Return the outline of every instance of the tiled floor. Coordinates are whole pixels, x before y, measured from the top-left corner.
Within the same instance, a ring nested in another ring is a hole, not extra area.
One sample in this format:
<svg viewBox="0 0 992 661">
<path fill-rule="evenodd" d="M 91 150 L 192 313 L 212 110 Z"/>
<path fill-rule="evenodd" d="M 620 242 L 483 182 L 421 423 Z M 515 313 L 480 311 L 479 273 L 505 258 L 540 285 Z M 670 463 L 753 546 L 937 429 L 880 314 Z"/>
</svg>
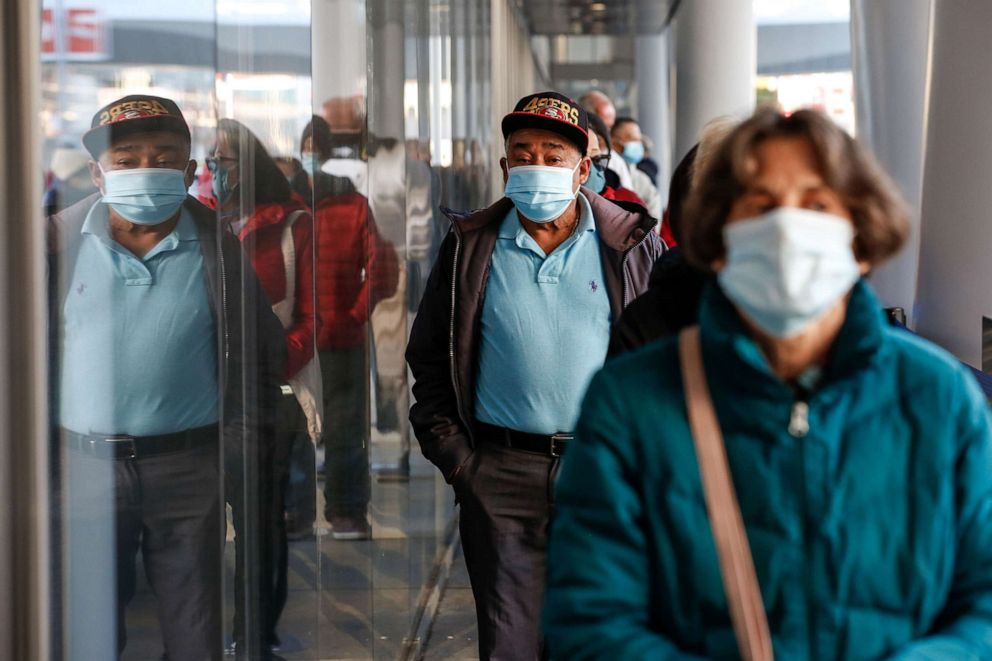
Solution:
<svg viewBox="0 0 992 661">
<path fill-rule="evenodd" d="M 431 635 L 426 646 L 425 661 L 467 661 L 479 659 L 477 644 L 477 629 L 474 602 L 463 557 L 459 551 L 453 562 L 451 573 L 446 589 L 440 602 Z"/>
<path fill-rule="evenodd" d="M 290 543 L 290 596 L 278 630 L 285 646 L 280 653 L 287 660 L 342 660 L 397 659 L 417 610 L 421 589 L 433 565 L 438 544 L 453 508 L 450 489 L 435 477 L 436 471 L 419 457 L 413 457 L 410 482 L 373 482 L 372 507 L 373 541 L 334 541 L 322 520 L 315 537 Z M 158 661 L 162 652 L 153 596 L 143 582 L 128 612 L 129 643 L 122 659 Z M 228 544 L 226 619 L 230 621 L 233 544 Z"/>
</svg>

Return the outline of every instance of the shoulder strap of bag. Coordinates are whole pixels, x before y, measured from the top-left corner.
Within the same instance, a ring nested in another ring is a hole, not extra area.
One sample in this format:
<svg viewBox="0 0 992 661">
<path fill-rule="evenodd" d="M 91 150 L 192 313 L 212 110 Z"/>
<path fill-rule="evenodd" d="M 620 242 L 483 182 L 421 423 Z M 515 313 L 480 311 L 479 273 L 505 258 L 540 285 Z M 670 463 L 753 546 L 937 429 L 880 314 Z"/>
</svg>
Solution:
<svg viewBox="0 0 992 661">
<path fill-rule="evenodd" d="M 688 416 L 697 455 L 711 528 L 715 541 L 730 613 L 742 659 L 746 661 L 772 661 L 773 653 L 770 633 L 741 512 L 734 488 L 722 435 L 710 395 L 702 361 L 699 328 L 695 326 L 682 331 L 678 342 Z"/>
</svg>

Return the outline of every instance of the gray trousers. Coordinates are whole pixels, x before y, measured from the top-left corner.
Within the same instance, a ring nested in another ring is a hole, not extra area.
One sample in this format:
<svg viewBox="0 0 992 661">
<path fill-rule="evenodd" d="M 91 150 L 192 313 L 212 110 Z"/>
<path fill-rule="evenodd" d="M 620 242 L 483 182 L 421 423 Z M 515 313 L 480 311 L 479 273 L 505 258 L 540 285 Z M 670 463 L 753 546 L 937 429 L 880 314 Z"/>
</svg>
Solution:
<svg viewBox="0 0 992 661">
<path fill-rule="evenodd" d="M 535 661 L 542 656 L 541 613 L 545 580 L 545 558 L 549 522 L 553 507 L 553 486 L 559 463 L 557 458 L 508 448 L 481 441 L 454 483 L 460 507 L 460 534 L 475 601 L 478 622 L 480 659 L 494 661 Z"/>
<path fill-rule="evenodd" d="M 133 460 L 100 458 L 70 450 L 64 450 L 63 496 L 64 528 L 64 612 L 66 620 L 64 647 L 69 660 L 116 659 L 126 644 L 125 611 L 136 591 L 136 556 L 141 551 L 146 576 L 156 597 L 159 623 L 167 657 L 174 661 L 220 659 L 222 654 L 221 611 L 221 556 L 223 540 L 218 446 L 210 446 Z"/>
</svg>

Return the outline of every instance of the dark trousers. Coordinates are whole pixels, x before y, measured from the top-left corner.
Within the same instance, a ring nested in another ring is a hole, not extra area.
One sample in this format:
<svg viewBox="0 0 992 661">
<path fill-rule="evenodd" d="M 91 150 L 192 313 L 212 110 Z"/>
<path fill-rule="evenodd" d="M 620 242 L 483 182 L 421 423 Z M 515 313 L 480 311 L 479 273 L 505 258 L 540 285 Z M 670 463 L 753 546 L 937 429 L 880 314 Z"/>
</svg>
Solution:
<svg viewBox="0 0 992 661">
<path fill-rule="evenodd" d="M 507 448 L 486 442 L 479 442 L 463 473 L 456 478 L 455 489 L 460 505 L 460 534 L 475 601 L 478 622 L 480 659 L 495 661 L 528 661 L 540 659 L 542 654 L 540 627 L 545 575 L 545 561 L 548 527 L 553 505 L 553 485 L 558 465 L 558 458 Z"/>
<path fill-rule="evenodd" d="M 323 380 L 325 465 L 325 517 L 329 519 L 334 516 L 365 515 L 370 497 L 370 486 L 368 432 L 370 415 L 368 385 L 369 374 L 366 347 L 362 345 L 354 348 L 320 350 L 319 356 Z"/>
<path fill-rule="evenodd" d="M 218 447 L 209 446 L 139 459 L 114 459 L 97 457 L 66 449 L 63 458 L 64 554 L 66 638 L 63 642 L 69 659 L 116 659 L 126 644 L 125 611 L 136 591 L 136 556 L 141 550 L 145 573 L 158 602 L 158 617 L 167 656 L 172 661 L 218 659 L 222 657 L 221 608 L 221 576 L 222 522 Z"/>
<path fill-rule="evenodd" d="M 287 515 L 292 516 L 298 528 L 311 526 L 316 518 L 316 470 L 315 447 L 305 429 L 293 436 L 289 464 L 289 473 L 285 499 L 285 510 Z"/>
<path fill-rule="evenodd" d="M 251 452 L 251 457 L 232 462 L 228 469 L 226 484 L 235 535 L 235 557 L 233 638 L 237 644 L 239 657 L 266 659 L 270 656 L 268 646 L 279 642 L 276 627 L 287 600 L 288 547 L 284 516 L 285 496 L 289 478 L 291 450 L 299 434 L 303 434 L 306 443 L 306 420 L 294 395 L 288 393 L 279 399 L 274 435 Z"/>
</svg>

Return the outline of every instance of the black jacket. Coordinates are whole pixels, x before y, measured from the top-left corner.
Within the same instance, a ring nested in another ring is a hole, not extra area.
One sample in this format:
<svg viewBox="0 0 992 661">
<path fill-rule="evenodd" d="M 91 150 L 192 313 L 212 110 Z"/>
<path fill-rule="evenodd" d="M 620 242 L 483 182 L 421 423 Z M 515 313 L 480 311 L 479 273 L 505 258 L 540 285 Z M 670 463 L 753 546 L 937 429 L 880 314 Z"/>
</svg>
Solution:
<svg viewBox="0 0 992 661">
<path fill-rule="evenodd" d="M 194 220 L 202 252 L 207 291 L 218 331 L 219 374 L 221 391 L 221 423 L 223 431 L 225 460 L 229 471 L 241 472 L 242 467 L 231 463 L 243 461 L 246 456 L 259 457 L 260 439 L 270 439 L 287 350 L 284 332 L 255 276 L 238 240 L 231 232 L 218 224 L 214 212 L 189 196 L 184 204 Z M 81 236 L 81 228 L 91 207 L 100 201 L 97 193 L 48 219 L 48 276 L 49 298 L 50 398 L 52 415 L 58 411 L 62 319 L 61 312 L 67 286 L 70 281 Z"/>
<path fill-rule="evenodd" d="M 697 322 L 698 311 L 703 289 L 710 276 L 687 263 L 680 247 L 675 247 L 662 255 L 652 268 L 648 290 L 628 306 L 612 329 L 608 353 L 608 358 L 640 347 L 660 338 L 676 334 L 682 329 Z"/>
<path fill-rule="evenodd" d="M 406 356 L 415 380 L 413 391 L 416 401 L 410 412 L 410 420 L 425 457 L 437 466 L 448 481 L 472 450 L 473 405 L 478 353 L 479 324 L 491 260 L 501 223 L 513 205 L 507 197 L 485 209 L 465 214 L 446 212 L 452 222 L 452 229 L 445 238 L 428 280 L 412 330 Z M 656 221 L 646 214 L 627 211 L 583 187 L 580 192 L 589 200 L 599 237 L 606 286 L 613 319 L 618 319 L 626 305 L 646 289 L 651 266 L 663 249 L 663 244 L 653 230 Z"/>
</svg>

